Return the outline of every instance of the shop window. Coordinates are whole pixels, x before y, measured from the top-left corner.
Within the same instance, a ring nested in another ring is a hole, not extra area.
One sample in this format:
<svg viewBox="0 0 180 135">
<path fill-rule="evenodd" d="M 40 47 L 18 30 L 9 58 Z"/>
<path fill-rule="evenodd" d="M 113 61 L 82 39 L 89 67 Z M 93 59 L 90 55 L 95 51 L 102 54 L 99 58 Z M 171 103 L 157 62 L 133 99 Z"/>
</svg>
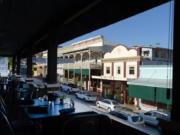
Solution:
<svg viewBox="0 0 180 135">
<path fill-rule="evenodd" d="M 110 74 L 110 67 L 106 67 L 106 74 Z"/>
<path fill-rule="evenodd" d="M 129 73 L 130 75 L 134 75 L 135 71 L 134 72 L 134 67 L 129 67 Z"/>
<path fill-rule="evenodd" d="M 117 74 L 120 74 L 120 67 L 117 67 Z"/>
</svg>

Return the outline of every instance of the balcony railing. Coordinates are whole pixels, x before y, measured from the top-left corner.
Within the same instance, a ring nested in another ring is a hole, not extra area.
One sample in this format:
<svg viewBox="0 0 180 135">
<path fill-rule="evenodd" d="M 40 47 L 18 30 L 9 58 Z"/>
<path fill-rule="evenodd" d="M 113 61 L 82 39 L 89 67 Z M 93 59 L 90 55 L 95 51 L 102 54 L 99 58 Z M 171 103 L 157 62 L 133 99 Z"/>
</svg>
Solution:
<svg viewBox="0 0 180 135">
<path fill-rule="evenodd" d="M 128 79 L 126 78 L 122 78 L 114 76 L 92 76 L 93 79 L 100 79 L 109 80 L 113 80 L 126 81 Z"/>
<path fill-rule="evenodd" d="M 80 68 L 85 69 L 90 69 L 88 68 L 94 69 L 98 68 L 99 70 L 102 66 L 102 63 L 100 62 L 90 61 L 92 62 L 86 61 L 82 61 L 84 62 L 77 61 L 79 62 L 71 63 L 66 63 L 62 64 L 64 69 L 82 69 Z"/>
</svg>

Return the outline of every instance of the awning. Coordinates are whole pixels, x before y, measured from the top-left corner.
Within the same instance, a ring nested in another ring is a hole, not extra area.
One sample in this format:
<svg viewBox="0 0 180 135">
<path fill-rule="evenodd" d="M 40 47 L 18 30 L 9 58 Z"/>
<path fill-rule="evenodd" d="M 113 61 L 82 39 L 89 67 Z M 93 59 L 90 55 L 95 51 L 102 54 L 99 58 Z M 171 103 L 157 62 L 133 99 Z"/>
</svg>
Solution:
<svg viewBox="0 0 180 135">
<path fill-rule="evenodd" d="M 160 103 L 171 104 L 172 104 L 172 89 L 162 88 L 156 88 L 156 102 Z"/>
<path fill-rule="evenodd" d="M 81 70 L 79 69 L 75 69 L 75 74 L 80 74 L 81 72 Z"/>
<path fill-rule="evenodd" d="M 127 83 L 128 85 L 132 85 L 147 86 L 152 87 L 167 88 L 172 88 L 172 79 L 161 79 L 147 78 L 140 78 L 136 79 L 128 79 Z"/>
<path fill-rule="evenodd" d="M 129 85 L 128 88 L 128 95 L 129 97 L 140 98 L 147 100 L 154 101 L 155 97 L 155 92 L 154 87 L 143 86 L 133 85 Z"/>
<path fill-rule="evenodd" d="M 89 75 L 89 70 L 87 69 L 82 69 L 82 75 Z"/>
<path fill-rule="evenodd" d="M 64 71 L 68 71 L 68 70 L 72 72 L 75 70 L 73 69 L 64 69 Z"/>
</svg>

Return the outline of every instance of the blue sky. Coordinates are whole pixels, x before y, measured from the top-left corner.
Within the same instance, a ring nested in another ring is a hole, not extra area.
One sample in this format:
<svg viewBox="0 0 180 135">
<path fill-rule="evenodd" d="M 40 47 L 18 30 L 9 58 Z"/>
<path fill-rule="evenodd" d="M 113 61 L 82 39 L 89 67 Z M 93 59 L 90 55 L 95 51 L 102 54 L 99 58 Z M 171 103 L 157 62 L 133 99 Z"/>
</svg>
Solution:
<svg viewBox="0 0 180 135">
<path fill-rule="evenodd" d="M 127 19 L 121 21 L 108 26 L 97 30 L 74 39 L 59 45 L 64 46 L 66 46 L 76 42 L 90 38 L 99 35 L 103 35 L 104 39 L 128 46 L 139 45 L 149 45 L 156 46 L 157 42 L 159 47 L 168 48 L 169 46 L 172 50 L 172 46 L 169 29 L 170 28 L 172 33 L 172 13 L 170 18 L 170 9 L 173 9 L 173 4 L 169 2 L 160 6 L 156 7 L 152 9 L 136 15 Z M 169 20 L 171 20 L 170 24 Z"/>
</svg>

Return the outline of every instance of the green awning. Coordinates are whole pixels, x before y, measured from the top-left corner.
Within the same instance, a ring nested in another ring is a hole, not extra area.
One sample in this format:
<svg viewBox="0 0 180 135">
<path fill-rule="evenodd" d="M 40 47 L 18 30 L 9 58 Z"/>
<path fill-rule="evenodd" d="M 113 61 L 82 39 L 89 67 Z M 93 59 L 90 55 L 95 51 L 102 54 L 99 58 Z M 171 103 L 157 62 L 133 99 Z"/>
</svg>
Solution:
<svg viewBox="0 0 180 135">
<path fill-rule="evenodd" d="M 68 71 L 68 69 L 64 69 L 64 71 Z"/>
<path fill-rule="evenodd" d="M 87 69 L 82 69 L 82 75 L 89 75 L 89 70 Z M 81 74 L 81 69 L 75 69 L 75 73 L 77 74 Z"/>
<path fill-rule="evenodd" d="M 87 69 L 82 69 L 82 74 L 85 75 L 89 75 L 89 70 Z"/>
<path fill-rule="evenodd" d="M 79 69 L 75 69 L 75 73 L 78 74 L 82 73 L 81 72 L 81 70 Z"/>
<path fill-rule="evenodd" d="M 164 88 L 156 88 L 156 102 L 160 103 L 171 104 L 172 104 L 172 89 Z"/>
<path fill-rule="evenodd" d="M 69 71 L 73 72 L 75 70 L 73 69 L 69 69 Z"/>
<path fill-rule="evenodd" d="M 155 93 L 153 92 L 155 92 L 154 87 L 143 86 L 135 85 L 128 85 L 128 95 L 129 97 L 140 98 L 147 100 L 154 101 L 155 97 Z"/>
</svg>

